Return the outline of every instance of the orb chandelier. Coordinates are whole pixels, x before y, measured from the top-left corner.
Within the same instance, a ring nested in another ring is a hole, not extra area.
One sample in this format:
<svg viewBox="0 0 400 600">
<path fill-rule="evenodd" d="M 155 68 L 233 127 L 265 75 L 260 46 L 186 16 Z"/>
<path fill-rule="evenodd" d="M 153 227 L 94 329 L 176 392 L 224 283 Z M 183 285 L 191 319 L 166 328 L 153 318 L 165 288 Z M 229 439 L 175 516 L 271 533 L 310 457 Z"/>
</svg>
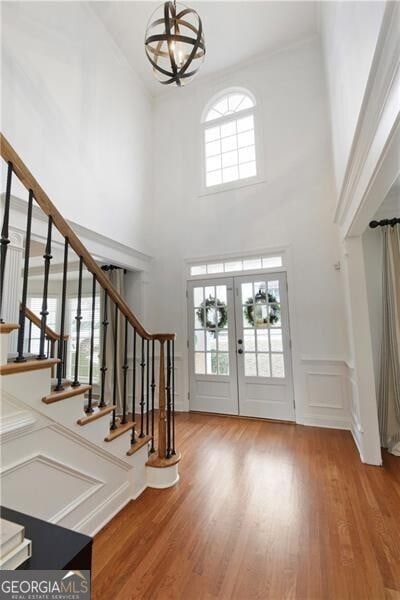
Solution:
<svg viewBox="0 0 400 600">
<path fill-rule="evenodd" d="M 153 72 L 157 80 L 164 85 L 175 84 L 180 87 L 192 80 L 202 64 L 206 52 L 205 47 L 202 23 L 200 18 L 196 11 L 174 1 L 167 1 L 155 10 L 151 17 L 147 26 L 145 38 L 145 52 L 153 68 Z"/>
</svg>

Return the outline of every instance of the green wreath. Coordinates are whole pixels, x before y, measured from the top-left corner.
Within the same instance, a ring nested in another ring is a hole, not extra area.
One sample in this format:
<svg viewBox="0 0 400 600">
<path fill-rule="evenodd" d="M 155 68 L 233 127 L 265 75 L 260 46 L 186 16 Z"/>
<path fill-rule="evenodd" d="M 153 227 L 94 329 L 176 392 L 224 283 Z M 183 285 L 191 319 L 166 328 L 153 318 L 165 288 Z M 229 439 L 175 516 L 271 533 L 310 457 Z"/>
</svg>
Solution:
<svg viewBox="0 0 400 600">
<path fill-rule="evenodd" d="M 203 327 L 205 326 L 207 330 L 215 332 L 218 326 L 218 329 L 222 329 L 226 326 L 228 318 L 227 307 L 225 303 L 214 297 L 210 296 L 209 298 L 204 301 L 196 311 L 197 316 Z M 210 321 L 208 317 L 209 313 L 214 308 L 217 312 L 218 318 L 217 323 Z"/>
<path fill-rule="evenodd" d="M 266 304 L 267 298 L 268 296 L 268 303 L 270 310 L 268 316 L 262 320 L 263 325 L 268 326 L 272 325 L 279 322 L 280 316 L 280 306 L 277 302 L 276 298 L 273 294 L 269 293 L 267 294 L 265 291 L 259 290 L 254 299 L 254 305 L 253 302 L 253 298 L 248 298 L 245 304 L 244 311 L 246 317 L 249 323 L 254 327 L 254 308 L 256 304 Z"/>
</svg>

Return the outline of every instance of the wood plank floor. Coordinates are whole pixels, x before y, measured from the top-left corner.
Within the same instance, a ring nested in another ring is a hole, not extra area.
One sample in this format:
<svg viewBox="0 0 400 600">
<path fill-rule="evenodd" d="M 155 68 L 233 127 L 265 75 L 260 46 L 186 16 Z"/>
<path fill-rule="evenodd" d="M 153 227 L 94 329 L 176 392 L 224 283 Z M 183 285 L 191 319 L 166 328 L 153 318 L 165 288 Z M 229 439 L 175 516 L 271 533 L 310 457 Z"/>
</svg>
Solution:
<svg viewBox="0 0 400 600">
<path fill-rule="evenodd" d="M 177 420 L 177 437 L 183 456 L 181 463 L 181 481 L 174 488 L 166 490 L 146 490 L 139 499 L 127 505 L 96 537 L 94 543 L 93 600 L 263 600 L 299 599 L 312 600 L 400 600 L 400 459 L 385 453 L 383 468 L 367 466 L 361 463 L 349 432 L 197 414 L 181 414 Z"/>
</svg>

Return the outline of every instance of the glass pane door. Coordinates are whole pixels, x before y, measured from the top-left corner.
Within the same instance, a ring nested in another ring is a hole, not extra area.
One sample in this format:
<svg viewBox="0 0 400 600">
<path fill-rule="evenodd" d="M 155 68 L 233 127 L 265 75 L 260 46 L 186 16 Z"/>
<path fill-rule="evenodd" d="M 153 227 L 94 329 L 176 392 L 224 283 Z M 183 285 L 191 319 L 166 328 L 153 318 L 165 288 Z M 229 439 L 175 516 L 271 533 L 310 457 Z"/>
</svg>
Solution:
<svg viewBox="0 0 400 600">
<path fill-rule="evenodd" d="M 293 394 L 291 376 L 290 346 L 286 278 L 284 273 L 269 274 L 262 276 L 247 276 L 235 278 L 236 296 L 237 360 L 239 397 L 239 413 L 243 415 L 275 419 L 294 420 Z"/>
<path fill-rule="evenodd" d="M 238 408 L 238 400 L 236 376 L 235 337 L 235 319 L 233 293 L 233 278 L 225 278 L 215 280 L 191 282 L 188 292 L 189 308 L 189 356 L 191 375 L 191 409 L 232 414 L 237 414 Z"/>
</svg>

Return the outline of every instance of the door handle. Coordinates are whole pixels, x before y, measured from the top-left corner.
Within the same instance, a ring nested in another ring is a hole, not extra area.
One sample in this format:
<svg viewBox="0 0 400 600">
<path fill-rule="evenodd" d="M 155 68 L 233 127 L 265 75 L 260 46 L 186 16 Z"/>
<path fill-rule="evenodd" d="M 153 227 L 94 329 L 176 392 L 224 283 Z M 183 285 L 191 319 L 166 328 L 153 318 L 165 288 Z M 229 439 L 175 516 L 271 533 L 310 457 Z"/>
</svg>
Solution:
<svg viewBox="0 0 400 600">
<path fill-rule="evenodd" d="M 241 348 L 239 348 L 237 352 L 239 353 L 237 354 L 243 354 L 243 349 Z"/>
</svg>

